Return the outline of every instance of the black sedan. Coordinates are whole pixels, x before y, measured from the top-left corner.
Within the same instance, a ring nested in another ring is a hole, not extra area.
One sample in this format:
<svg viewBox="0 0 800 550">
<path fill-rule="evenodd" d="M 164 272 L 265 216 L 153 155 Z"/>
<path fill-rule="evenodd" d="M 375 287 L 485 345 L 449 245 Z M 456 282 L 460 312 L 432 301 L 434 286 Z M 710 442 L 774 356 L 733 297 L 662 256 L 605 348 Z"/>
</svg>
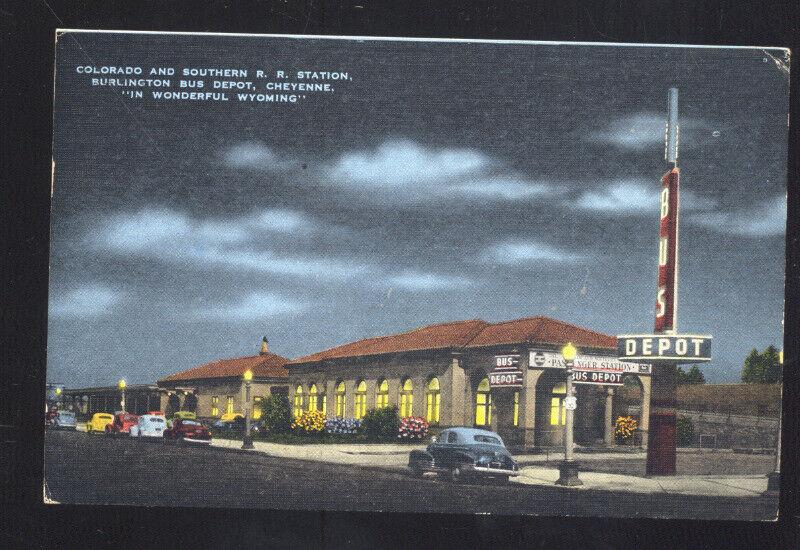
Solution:
<svg viewBox="0 0 800 550">
<path fill-rule="evenodd" d="M 409 468 L 415 476 L 421 477 L 427 472 L 436 472 L 441 476 L 456 481 L 463 481 L 471 478 L 486 477 L 507 481 L 509 477 L 519 475 L 519 467 L 509 453 L 500 437 L 492 431 L 463 427 L 445 429 L 425 450 L 413 450 L 409 458 Z"/>
</svg>

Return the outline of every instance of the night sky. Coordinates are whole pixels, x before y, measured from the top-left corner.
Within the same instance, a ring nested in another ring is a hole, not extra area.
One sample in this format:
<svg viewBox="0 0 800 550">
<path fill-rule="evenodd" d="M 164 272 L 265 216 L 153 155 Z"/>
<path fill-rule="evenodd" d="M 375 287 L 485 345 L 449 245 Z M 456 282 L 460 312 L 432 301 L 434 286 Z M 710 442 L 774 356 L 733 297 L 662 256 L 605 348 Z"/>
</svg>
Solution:
<svg viewBox="0 0 800 550">
<path fill-rule="evenodd" d="M 788 84 L 781 50 L 320 39 L 286 37 L 65 33 L 57 41 L 48 381 L 74 387 L 112 384 L 122 376 L 130 383 L 150 383 L 167 374 L 220 358 L 255 354 L 265 334 L 273 352 L 292 358 L 361 338 L 397 332 L 432 323 L 473 318 L 498 321 L 542 314 L 611 334 L 652 331 L 655 302 L 660 178 L 665 171 L 663 136 L 668 87 L 680 88 L 681 214 L 678 331 L 713 334 L 713 362 L 702 367 L 709 381 L 735 381 L 748 350 L 782 344 Z M 125 98 L 118 87 L 92 87 L 76 66 L 235 68 L 270 71 L 345 71 L 353 80 L 332 82 L 333 93 L 310 93 L 298 103 L 163 101 Z"/>
</svg>

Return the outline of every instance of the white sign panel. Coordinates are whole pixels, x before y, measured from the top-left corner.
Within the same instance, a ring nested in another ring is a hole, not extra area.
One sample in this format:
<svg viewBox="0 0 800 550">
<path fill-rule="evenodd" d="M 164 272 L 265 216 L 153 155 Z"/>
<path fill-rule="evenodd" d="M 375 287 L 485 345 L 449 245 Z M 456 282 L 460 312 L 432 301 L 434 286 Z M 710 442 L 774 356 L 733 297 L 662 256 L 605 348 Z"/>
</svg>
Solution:
<svg viewBox="0 0 800 550">
<path fill-rule="evenodd" d="M 573 369 L 581 371 L 593 371 L 619 373 L 646 374 L 651 374 L 651 365 L 620 361 L 617 357 L 609 356 L 596 356 L 578 355 L 574 361 Z M 564 369 L 566 368 L 564 360 L 560 354 L 551 352 L 535 350 L 530 350 L 529 364 L 529 368 L 547 368 Z"/>
</svg>

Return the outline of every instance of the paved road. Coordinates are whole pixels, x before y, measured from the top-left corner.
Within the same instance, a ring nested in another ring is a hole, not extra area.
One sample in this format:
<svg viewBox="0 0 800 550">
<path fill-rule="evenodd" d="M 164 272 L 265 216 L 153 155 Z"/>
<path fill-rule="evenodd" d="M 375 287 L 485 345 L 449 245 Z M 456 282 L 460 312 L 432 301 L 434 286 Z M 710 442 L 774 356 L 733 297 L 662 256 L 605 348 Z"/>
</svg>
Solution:
<svg viewBox="0 0 800 550">
<path fill-rule="evenodd" d="M 637 516 L 748 520 L 773 518 L 777 507 L 777 497 L 760 497 L 744 499 L 620 493 L 510 484 L 505 486 L 488 483 L 464 485 L 431 479 L 418 480 L 397 472 L 270 457 L 262 454 L 154 440 L 143 441 L 72 432 L 47 432 L 45 442 L 45 476 L 47 493 L 51 499 L 64 503 L 153 505 L 164 506 L 403 511 L 428 512 L 526 514 L 633 517 Z"/>
</svg>

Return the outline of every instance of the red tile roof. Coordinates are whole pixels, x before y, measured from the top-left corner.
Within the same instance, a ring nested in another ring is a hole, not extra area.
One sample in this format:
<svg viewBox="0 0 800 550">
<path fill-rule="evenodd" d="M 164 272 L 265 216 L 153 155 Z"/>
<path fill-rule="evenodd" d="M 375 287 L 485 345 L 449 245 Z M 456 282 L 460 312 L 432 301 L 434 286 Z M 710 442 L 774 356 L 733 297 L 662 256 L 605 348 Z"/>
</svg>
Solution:
<svg viewBox="0 0 800 550">
<path fill-rule="evenodd" d="M 480 320 L 472 320 L 431 325 L 398 334 L 366 339 L 346 344 L 289 361 L 288 365 L 300 364 L 321 361 L 329 359 L 366 356 L 400 352 L 458 348 L 469 348 L 507 344 L 517 344 L 541 343 L 561 345 L 571 340 L 576 346 L 616 349 L 616 338 L 611 336 L 546 317 L 533 317 L 497 323 L 490 323 Z"/>
<path fill-rule="evenodd" d="M 617 348 L 617 341 L 616 337 L 605 334 L 567 323 L 548 317 L 527 317 L 527 318 L 490 324 L 465 347 L 472 348 L 484 346 L 496 346 L 502 344 L 554 344 L 561 345 L 571 342 L 578 347 L 582 346 L 594 348 Z"/>
<path fill-rule="evenodd" d="M 288 378 L 288 373 L 284 366 L 289 359 L 271 353 L 266 354 L 213 361 L 181 372 L 175 373 L 159 380 L 159 382 L 184 381 L 199 379 L 241 377 L 247 369 L 252 370 L 254 378 Z"/>
<path fill-rule="evenodd" d="M 459 348 L 464 346 L 478 334 L 488 324 L 481 320 L 464 321 L 445 323 L 426 326 L 403 333 L 360 340 L 292 360 L 289 364 L 313 362 L 327 359 L 374 355 L 408 351 Z"/>
</svg>

